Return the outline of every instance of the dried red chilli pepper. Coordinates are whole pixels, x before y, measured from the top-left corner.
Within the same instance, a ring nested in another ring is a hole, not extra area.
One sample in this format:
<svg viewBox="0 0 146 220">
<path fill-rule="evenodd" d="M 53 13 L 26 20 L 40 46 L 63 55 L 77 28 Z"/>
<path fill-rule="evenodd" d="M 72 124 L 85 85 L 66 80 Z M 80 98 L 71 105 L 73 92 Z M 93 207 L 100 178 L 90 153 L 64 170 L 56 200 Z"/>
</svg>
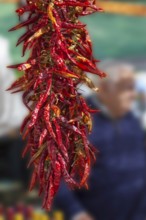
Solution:
<svg viewBox="0 0 146 220">
<path fill-rule="evenodd" d="M 28 143 L 23 153 L 23 157 L 29 150 L 31 157 L 30 164 L 33 164 L 34 170 L 30 186 L 31 190 L 34 186 L 37 180 L 40 184 L 39 194 L 44 193 L 44 198 L 43 207 L 47 209 L 51 208 L 52 201 L 59 187 L 61 179 L 64 179 L 70 188 L 87 186 L 87 179 L 89 175 L 91 163 L 95 160 L 95 153 L 93 148 L 87 140 L 87 136 L 92 128 L 92 123 L 90 113 L 96 112 L 89 108 L 83 98 L 78 92 L 77 87 L 78 83 L 85 83 L 91 88 L 96 90 L 92 82 L 83 71 L 88 71 L 101 77 L 106 75 L 95 66 L 97 61 L 93 58 L 92 51 L 92 45 L 87 31 L 85 25 L 78 20 L 79 16 L 87 15 L 102 10 L 96 7 L 94 0 L 35 0 L 27 0 L 27 4 L 16 11 L 20 17 L 25 12 L 29 13 L 28 20 L 19 24 L 11 29 L 10 31 L 16 30 L 27 26 L 26 32 L 18 40 L 17 45 L 23 42 L 23 56 L 26 50 L 31 50 L 29 59 L 24 63 L 16 65 L 10 66 L 24 72 L 24 75 L 19 79 L 9 88 L 12 92 L 23 91 L 23 102 L 29 110 L 29 114 L 25 119 L 21 128 L 24 139 L 27 136 Z"/>
</svg>

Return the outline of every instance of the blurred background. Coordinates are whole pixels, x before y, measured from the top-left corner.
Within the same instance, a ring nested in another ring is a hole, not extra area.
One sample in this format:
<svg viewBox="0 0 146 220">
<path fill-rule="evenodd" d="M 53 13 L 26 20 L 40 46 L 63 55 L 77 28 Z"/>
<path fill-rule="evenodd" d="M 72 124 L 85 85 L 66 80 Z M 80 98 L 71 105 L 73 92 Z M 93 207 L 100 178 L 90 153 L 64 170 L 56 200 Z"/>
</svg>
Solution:
<svg viewBox="0 0 146 220">
<path fill-rule="evenodd" d="M 25 144 L 22 140 L 19 133 L 19 128 L 23 119 L 27 113 L 27 111 L 24 107 L 21 100 L 21 94 L 11 95 L 4 90 L 14 81 L 14 79 L 20 76 L 20 73 L 7 69 L 6 66 L 14 63 L 18 63 L 27 58 L 25 57 L 21 58 L 21 47 L 15 47 L 18 38 L 24 30 L 8 33 L 9 29 L 18 23 L 18 19 L 15 13 L 17 6 L 24 3 L 14 0 L 4 1 L 0 0 L 0 220 L 4 220 L 5 213 L 7 213 L 7 219 L 11 219 L 15 214 L 15 219 L 22 220 L 27 216 L 27 219 L 32 219 L 31 215 L 33 212 L 33 219 L 49 219 L 49 215 L 53 217 L 54 220 L 63 220 L 64 218 L 62 212 L 58 210 L 51 213 L 51 215 L 41 210 L 41 200 L 38 196 L 36 191 L 28 192 L 28 188 L 31 170 L 27 168 L 27 158 L 21 159 L 22 150 Z M 112 1 L 98 1 L 98 3 L 105 11 L 105 13 L 97 13 L 82 19 L 86 24 L 93 42 L 94 54 L 96 58 L 104 62 L 111 60 L 128 64 L 134 68 L 135 80 L 135 88 L 137 92 L 137 95 L 135 99 L 134 110 L 145 132 L 146 126 L 146 39 L 146 30 L 145 26 L 146 22 L 146 0 L 118 0 Z M 91 95 L 89 91 L 85 91 L 86 97 Z"/>
</svg>

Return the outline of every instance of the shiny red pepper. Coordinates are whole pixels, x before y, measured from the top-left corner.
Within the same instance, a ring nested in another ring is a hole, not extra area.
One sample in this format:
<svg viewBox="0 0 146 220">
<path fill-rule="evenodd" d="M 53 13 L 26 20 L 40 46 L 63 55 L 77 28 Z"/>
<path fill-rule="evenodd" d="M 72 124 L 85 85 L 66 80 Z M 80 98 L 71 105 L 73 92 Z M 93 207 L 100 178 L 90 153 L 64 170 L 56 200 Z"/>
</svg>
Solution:
<svg viewBox="0 0 146 220">
<path fill-rule="evenodd" d="M 34 170 L 31 182 L 30 189 L 32 189 L 37 181 L 40 187 L 39 194 L 44 193 L 43 207 L 50 210 L 54 196 L 58 190 L 61 181 L 63 178 L 70 188 L 81 187 L 83 186 L 87 188 L 87 181 L 90 171 L 91 164 L 95 159 L 95 151 L 87 139 L 87 134 L 91 131 L 92 125 L 90 114 L 97 111 L 89 108 L 84 99 L 79 93 L 77 87 L 81 83 L 85 83 L 91 88 L 97 91 L 92 82 L 86 75 L 84 71 L 90 72 L 101 77 L 106 75 L 97 68 L 96 61 L 93 56 L 91 40 L 84 24 L 79 21 L 79 16 L 86 15 L 102 10 L 96 7 L 94 0 L 84 0 L 80 1 L 76 0 L 27 0 L 26 6 L 17 10 L 19 16 L 27 12 L 29 15 L 27 20 L 9 30 L 12 31 L 26 27 L 26 31 L 18 40 L 17 45 L 23 43 L 23 56 L 26 50 L 30 50 L 30 56 L 26 62 L 8 67 L 14 68 L 24 72 L 24 75 L 15 82 L 9 88 L 12 92 L 23 91 L 23 102 L 29 111 L 29 115 L 25 118 L 21 128 L 21 132 L 24 138 L 27 137 L 27 144 L 23 152 L 23 156 L 29 152 L 31 157 L 29 165 L 33 164 Z"/>
</svg>

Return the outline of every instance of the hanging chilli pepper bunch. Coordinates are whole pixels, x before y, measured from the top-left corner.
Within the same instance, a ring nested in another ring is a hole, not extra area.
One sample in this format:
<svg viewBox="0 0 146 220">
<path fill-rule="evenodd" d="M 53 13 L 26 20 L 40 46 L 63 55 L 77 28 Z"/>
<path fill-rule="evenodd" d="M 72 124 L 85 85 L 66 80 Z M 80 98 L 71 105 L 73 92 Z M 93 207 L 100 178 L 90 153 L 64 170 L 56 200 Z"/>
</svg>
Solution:
<svg viewBox="0 0 146 220">
<path fill-rule="evenodd" d="M 34 168 L 30 188 L 32 189 L 37 181 L 39 184 L 39 194 L 44 193 L 44 199 L 43 208 L 50 209 L 53 198 L 59 187 L 62 178 L 71 188 L 84 186 L 87 187 L 87 180 L 90 170 L 91 161 L 95 159 L 94 150 L 87 139 L 87 135 L 91 131 L 92 125 L 90 113 L 95 112 L 88 107 L 84 99 L 79 93 L 77 87 L 81 83 L 85 83 L 91 88 L 96 89 L 91 81 L 86 75 L 84 71 L 99 75 L 101 78 L 106 75 L 96 68 L 97 60 L 93 59 L 91 42 L 87 31 L 84 24 L 79 21 L 79 16 L 88 15 L 97 11 L 101 11 L 101 9 L 96 7 L 94 0 L 27 0 L 27 5 L 15 11 L 20 16 L 27 12 L 29 15 L 27 20 L 19 24 L 10 30 L 11 31 L 26 27 L 26 32 L 19 39 L 17 45 L 23 42 L 23 56 L 27 50 L 30 50 L 30 57 L 26 62 L 8 67 L 15 68 L 24 72 L 23 76 L 13 83 L 10 89 L 13 93 L 23 91 L 23 101 L 25 105 L 29 110 L 29 114 L 25 119 L 21 128 L 24 139 L 27 137 L 27 145 L 24 150 L 23 157 L 29 150 L 31 157 L 29 165 L 33 164 Z"/>
</svg>

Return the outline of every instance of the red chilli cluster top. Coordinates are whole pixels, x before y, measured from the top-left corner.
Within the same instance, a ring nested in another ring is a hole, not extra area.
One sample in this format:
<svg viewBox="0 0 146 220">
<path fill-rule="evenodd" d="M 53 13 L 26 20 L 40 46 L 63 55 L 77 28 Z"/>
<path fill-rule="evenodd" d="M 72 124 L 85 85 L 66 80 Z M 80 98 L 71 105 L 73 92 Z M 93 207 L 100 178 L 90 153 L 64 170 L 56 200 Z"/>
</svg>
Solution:
<svg viewBox="0 0 146 220">
<path fill-rule="evenodd" d="M 62 178 L 71 188 L 84 186 L 87 187 L 87 180 L 90 170 L 90 166 L 95 157 L 93 148 L 87 140 L 87 136 L 91 129 L 92 125 L 90 113 L 94 112 L 87 105 L 83 97 L 78 93 L 77 86 L 81 83 L 85 83 L 91 88 L 96 89 L 91 81 L 86 75 L 84 71 L 99 75 L 101 78 L 106 75 L 96 68 L 96 64 L 97 60 L 93 59 L 91 42 L 87 31 L 84 24 L 78 20 L 79 16 L 88 15 L 102 9 L 95 7 L 95 0 L 27 0 L 27 5 L 15 11 L 20 16 L 26 12 L 30 15 L 27 20 L 19 24 L 10 30 L 11 31 L 26 27 L 26 32 L 19 39 L 17 45 L 23 42 L 23 56 L 26 50 L 31 50 L 30 56 L 26 62 L 8 67 L 12 68 L 16 68 L 20 71 L 25 72 L 23 76 L 13 83 L 9 90 L 12 90 L 13 93 L 23 91 L 23 101 L 25 105 L 29 110 L 29 114 L 24 120 L 21 130 L 25 139 L 27 137 L 27 145 L 24 150 L 23 157 L 29 150 L 31 157 L 29 165 L 33 164 L 34 168 L 30 188 L 32 189 L 37 181 L 39 184 L 39 194 L 44 193 L 44 198 L 43 207 L 50 210 L 53 198 L 58 189 Z"/>
</svg>

